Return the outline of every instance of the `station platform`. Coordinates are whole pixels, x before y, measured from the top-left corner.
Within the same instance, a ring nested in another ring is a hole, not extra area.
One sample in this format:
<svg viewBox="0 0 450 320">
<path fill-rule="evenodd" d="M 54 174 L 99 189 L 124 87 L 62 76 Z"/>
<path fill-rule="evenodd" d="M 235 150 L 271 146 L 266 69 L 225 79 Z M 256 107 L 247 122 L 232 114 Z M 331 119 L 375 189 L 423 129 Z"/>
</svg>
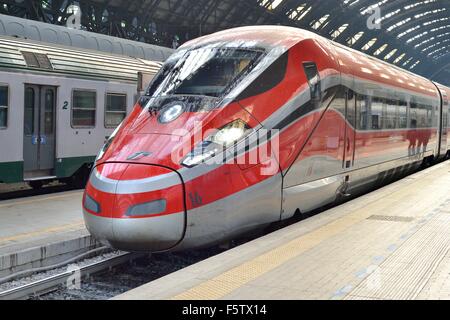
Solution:
<svg viewBox="0 0 450 320">
<path fill-rule="evenodd" d="M 246 300 L 261 299 L 450 299 L 450 160 L 412 175 L 378 190 L 321 213 L 315 216 L 213 257 L 118 296 L 116 300 L 143 299 L 173 299 L 177 300 L 216 299 Z"/>
<path fill-rule="evenodd" d="M 81 211 L 82 191 L 72 191 L 68 192 L 9 200 L 0 201 L 0 278 L 11 273 L 27 269 L 52 265 L 74 256 L 95 248 L 98 244 L 89 234 L 84 225 Z"/>
</svg>

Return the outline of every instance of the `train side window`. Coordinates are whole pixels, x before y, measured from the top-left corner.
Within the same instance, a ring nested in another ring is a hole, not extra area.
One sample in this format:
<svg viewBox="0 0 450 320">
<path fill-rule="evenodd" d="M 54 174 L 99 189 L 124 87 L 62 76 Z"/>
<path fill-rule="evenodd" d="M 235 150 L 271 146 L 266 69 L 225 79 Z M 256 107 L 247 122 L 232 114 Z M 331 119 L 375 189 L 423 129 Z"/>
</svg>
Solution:
<svg viewBox="0 0 450 320">
<path fill-rule="evenodd" d="M 426 123 L 425 127 L 428 128 L 432 127 L 433 125 L 433 104 L 430 100 L 430 102 L 426 104 L 424 104 L 424 108 L 426 113 Z"/>
<path fill-rule="evenodd" d="M 418 128 L 418 119 L 420 111 L 419 110 L 418 105 L 414 99 L 412 99 L 410 103 L 410 120 L 409 127 L 410 129 L 414 129 Z"/>
<path fill-rule="evenodd" d="M 399 123 L 398 128 L 403 129 L 404 129 L 408 128 L 408 124 L 407 119 L 408 118 L 407 113 L 407 102 L 403 100 L 400 100 L 399 103 Z"/>
<path fill-rule="evenodd" d="M 7 86 L 0 86 L 0 129 L 3 129 L 7 128 L 8 124 L 8 119 L 9 99 L 9 87 Z"/>
<path fill-rule="evenodd" d="M 355 127 L 356 129 L 356 122 L 355 105 L 356 95 L 354 91 L 349 89 L 347 92 L 347 109 L 346 113 L 347 119 L 354 129 Z"/>
<path fill-rule="evenodd" d="M 426 123 L 426 127 L 430 128 L 438 124 L 433 124 L 433 119 L 437 119 L 438 118 L 434 117 L 434 112 L 435 106 L 431 100 L 429 103 L 429 104 L 424 105 L 426 110 L 426 115 L 427 119 Z"/>
<path fill-rule="evenodd" d="M 374 130 L 381 130 L 383 127 L 383 107 L 384 103 L 383 99 L 374 97 L 372 101 L 371 108 L 371 117 L 372 125 L 371 129 Z"/>
<path fill-rule="evenodd" d="M 428 127 L 428 106 L 424 104 L 420 104 L 419 106 L 420 112 L 420 122 L 419 126 L 420 128 L 424 128 Z"/>
<path fill-rule="evenodd" d="M 387 99 L 389 100 L 386 100 L 385 110 L 384 121 L 383 120 L 384 129 L 396 129 L 397 127 L 397 112 L 398 102 L 395 100 Z"/>
<path fill-rule="evenodd" d="M 334 109 L 344 116 L 345 118 L 346 110 L 346 105 L 347 91 L 343 86 L 339 87 L 335 94 L 332 102 L 329 106 Z"/>
<path fill-rule="evenodd" d="M 305 62 L 304 61 L 303 66 L 309 85 L 311 89 L 311 97 L 313 100 L 320 101 L 321 99 L 321 81 L 318 69 L 316 63 L 312 62 Z"/>
<path fill-rule="evenodd" d="M 105 128 L 115 128 L 125 119 L 127 112 L 127 94 L 106 93 L 105 120 Z"/>
<path fill-rule="evenodd" d="M 370 106 L 368 99 L 370 99 L 366 96 L 357 94 L 357 128 L 359 130 L 369 130 L 371 127 L 371 114 L 369 106 Z"/>
<path fill-rule="evenodd" d="M 96 121 L 96 92 L 87 90 L 74 90 L 72 97 L 72 127 L 86 128 L 90 128 L 95 127 Z"/>
<path fill-rule="evenodd" d="M 412 128 L 425 128 L 429 126 L 430 125 L 431 115 L 431 111 L 430 106 L 427 105 L 414 99 L 411 102 L 411 124 Z"/>
<path fill-rule="evenodd" d="M 25 91 L 25 104 L 24 125 L 24 134 L 27 136 L 31 136 L 34 134 L 35 128 L 34 122 L 35 116 L 35 92 L 34 88 L 28 87 L 27 87 Z"/>
<path fill-rule="evenodd" d="M 448 116 L 445 120 L 444 125 L 444 127 L 448 127 L 450 123 L 450 104 L 449 104 L 447 95 L 445 93 L 444 98 L 444 103 L 443 101 L 444 108 L 447 107 L 448 111 Z"/>
</svg>

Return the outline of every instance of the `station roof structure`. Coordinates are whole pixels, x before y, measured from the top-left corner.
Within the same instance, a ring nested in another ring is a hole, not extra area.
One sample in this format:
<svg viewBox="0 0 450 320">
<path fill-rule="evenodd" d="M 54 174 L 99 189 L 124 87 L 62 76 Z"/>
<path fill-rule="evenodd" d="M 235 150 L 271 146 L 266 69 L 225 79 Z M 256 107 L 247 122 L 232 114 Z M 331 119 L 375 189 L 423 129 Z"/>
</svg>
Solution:
<svg viewBox="0 0 450 320">
<path fill-rule="evenodd" d="M 192 38 L 233 27 L 248 25 L 265 25 L 269 24 L 294 26 L 310 30 L 328 38 L 444 84 L 450 85 L 450 0 L 243 0 L 104 0 L 32 0 L 28 1 L 2 0 L 0 4 L 0 13 L 62 25 L 67 23 L 76 10 L 73 6 L 78 6 L 82 12 L 81 19 L 82 28 L 86 30 L 170 47 L 178 45 Z"/>
</svg>

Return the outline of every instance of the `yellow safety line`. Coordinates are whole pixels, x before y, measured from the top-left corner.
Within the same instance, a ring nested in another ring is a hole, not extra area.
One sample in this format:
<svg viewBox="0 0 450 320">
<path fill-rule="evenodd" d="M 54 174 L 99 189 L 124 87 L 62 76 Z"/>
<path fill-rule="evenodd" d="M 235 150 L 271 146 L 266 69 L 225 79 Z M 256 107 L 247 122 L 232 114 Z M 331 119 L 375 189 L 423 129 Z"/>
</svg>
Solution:
<svg viewBox="0 0 450 320">
<path fill-rule="evenodd" d="M 371 203 L 366 205 L 349 214 L 296 239 L 289 242 L 227 271 L 169 299 L 174 300 L 197 300 L 219 299 L 227 295 L 246 284 L 284 264 L 286 262 L 295 257 L 316 246 L 320 243 L 334 236 L 348 228 L 366 219 L 374 213 L 373 209 L 380 209 L 380 199 L 376 199 Z M 383 198 L 382 203 L 384 206 L 388 206 L 398 201 L 398 197 L 404 195 L 415 185 L 422 185 L 425 180 L 434 179 L 429 175 L 422 179 L 418 179 L 404 188 L 391 192 Z"/>
<path fill-rule="evenodd" d="M 56 199 L 63 198 L 79 194 L 81 192 L 71 192 L 70 194 L 66 194 L 53 196 L 42 198 L 36 198 L 19 202 L 15 202 L 13 201 L 8 203 L 2 204 L 0 204 L 0 208 L 7 207 L 9 207 L 19 205 L 32 203 L 39 202 Z"/>
<path fill-rule="evenodd" d="M 27 233 L 19 234 L 13 236 L 0 238 L 0 244 L 3 244 L 8 242 L 22 240 L 22 239 L 34 237 L 50 233 L 54 233 L 66 230 L 73 229 L 77 229 L 82 228 L 84 225 L 83 219 L 75 223 L 58 226 L 35 231 Z"/>
</svg>

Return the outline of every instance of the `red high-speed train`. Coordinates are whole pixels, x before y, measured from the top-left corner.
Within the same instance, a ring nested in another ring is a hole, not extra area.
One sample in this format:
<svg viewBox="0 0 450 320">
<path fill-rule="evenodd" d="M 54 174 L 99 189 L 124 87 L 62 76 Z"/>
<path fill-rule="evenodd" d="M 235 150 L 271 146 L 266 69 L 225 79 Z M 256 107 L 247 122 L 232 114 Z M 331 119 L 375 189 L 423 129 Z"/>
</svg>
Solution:
<svg viewBox="0 0 450 320">
<path fill-rule="evenodd" d="M 450 89 L 304 30 L 277 26 L 259 26 L 233 29 L 196 39 L 184 45 L 168 60 L 131 113 L 111 137 L 99 155 L 83 198 L 84 217 L 88 229 L 98 239 L 116 248 L 132 251 L 146 250 L 151 251 L 176 250 L 211 245 L 291 217 L 297 212 L 303 213 L 333 202 L 341 197 L 365 192 L 375 184 L 417 168 L 422 163 L 435 161 L 449 155 L 449 102 Z"/>
</svg>

